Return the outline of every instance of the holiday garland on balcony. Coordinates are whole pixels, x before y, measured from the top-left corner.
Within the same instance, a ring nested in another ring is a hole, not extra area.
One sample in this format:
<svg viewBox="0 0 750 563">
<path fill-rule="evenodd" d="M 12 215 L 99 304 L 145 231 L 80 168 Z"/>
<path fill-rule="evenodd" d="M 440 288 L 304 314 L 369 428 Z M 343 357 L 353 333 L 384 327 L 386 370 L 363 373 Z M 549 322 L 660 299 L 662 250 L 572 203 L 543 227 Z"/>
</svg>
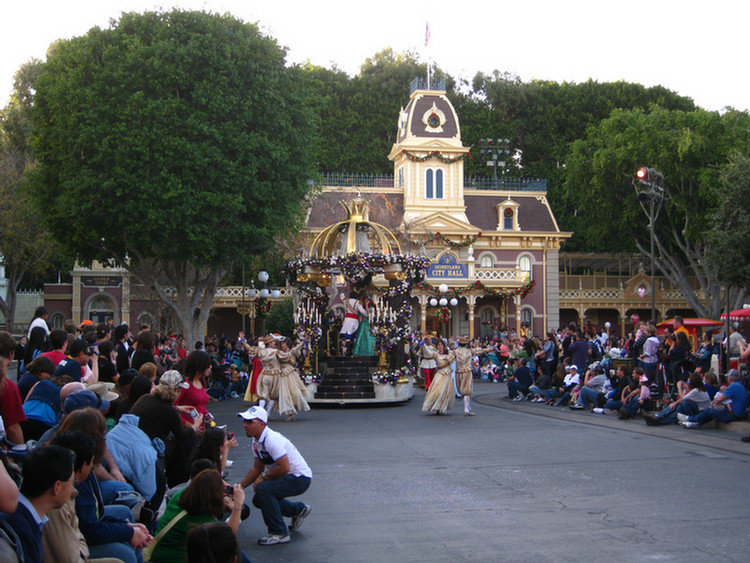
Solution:
<svg viewBox="0 0 750 563">
<path fill-rule="evenodd" d="M 470 158 L 470 153 L 466 153 L 460 154 L 454 158 L 450 158 L 443 155 L 438 151 L 430 151 L 424 156 L 418 156 L 406 150 L 402 150 L 403 154 L 411 161 L 416 162 L 423 162 L 435 158 L 446 164 L 451 164 L 462 160 L 469 156 Z"/>
<path fill-rule="evenodd" d="M 410 239 L 404 234 L 402 234 L 403 239 L 408 245 L 415 246 L 421 246 L 426 245 L 438 239 L 451 248 L 464 248 L 472 245 L 481 237 L 482 233 L 480 232 L 475 235 L 470 236 L 466 241 L 460 242 L 455 242 L 438 232 L 430 235 L 423 241 L 414 241 Z"/>
<path fill-rule="evenodd" d="M 520 295 L 523 299 L 533 290 L 535 283 L 533 280 L 514 290 L 501 291 L 485 286 L 481 281 L 476 281 L 463 288 L 455 288 L 446 293 L 441 293 L 437 287 L 425 281 L 415 284 L 415 287 L 433 293 L 438 296 L 447 298 L 458 297 L 473 290 L 482 290 L 486 295 L 504 299 L 508 299 Z"/>
</svg>

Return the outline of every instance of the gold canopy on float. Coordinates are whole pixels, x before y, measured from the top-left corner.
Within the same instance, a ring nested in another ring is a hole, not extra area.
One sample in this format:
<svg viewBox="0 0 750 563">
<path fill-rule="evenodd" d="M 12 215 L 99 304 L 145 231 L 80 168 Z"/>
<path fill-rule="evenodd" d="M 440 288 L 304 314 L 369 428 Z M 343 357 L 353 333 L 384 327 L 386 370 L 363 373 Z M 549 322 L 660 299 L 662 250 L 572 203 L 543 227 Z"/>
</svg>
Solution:
<svg viewBox="0 0 750 563">
<path fill-rule="evenodd" d="M 400 246 L 394 235 L 384 226 L 369 220 L 369 201 L 359 196 L 348 202 L 340 201 L 347 213 L 347 219 L 329 226 L 322 230 L 315 239 L 310 248 L 310 257 L 326 257 L 336 255 L 344 255 L 355 252 L 378 252 L 384 254 L 400 254 Z M 371 243 L 375 244 L 376 248 L 371 248 Z"/>
</svg>

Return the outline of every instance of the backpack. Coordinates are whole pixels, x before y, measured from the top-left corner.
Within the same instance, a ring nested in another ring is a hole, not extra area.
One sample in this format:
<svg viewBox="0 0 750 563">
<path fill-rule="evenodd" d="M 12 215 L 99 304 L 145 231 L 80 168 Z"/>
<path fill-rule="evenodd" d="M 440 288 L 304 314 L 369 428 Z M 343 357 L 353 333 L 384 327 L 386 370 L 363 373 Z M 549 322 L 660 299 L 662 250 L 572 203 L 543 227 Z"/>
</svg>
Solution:
<svg viewBox="0 0 750 563">
<path fill-rule="evenodd" d="M 595 338 L 591 340 L 591 360 L 598 360 L 603 357 L 604 353 L 601 343 L 598 339 Z"/>
</svg>

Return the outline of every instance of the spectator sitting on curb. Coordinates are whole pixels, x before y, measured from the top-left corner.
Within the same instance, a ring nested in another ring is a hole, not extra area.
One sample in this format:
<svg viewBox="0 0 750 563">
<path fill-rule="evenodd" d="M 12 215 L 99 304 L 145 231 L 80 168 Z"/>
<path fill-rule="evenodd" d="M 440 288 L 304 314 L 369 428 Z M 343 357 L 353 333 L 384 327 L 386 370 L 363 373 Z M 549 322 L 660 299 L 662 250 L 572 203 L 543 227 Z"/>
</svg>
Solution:
<svg viewBox="0 0 750 563">
<path fill-rule="evenodd" d="M 693 415 L 710 406 L 711 401 L 700 376 L 696 371 L 689 377 L 688 390 L 677 399 L 671 403 L 660 412 L 653 414 L 644 414 L 643 417 L 648 425 L 657 425 L 672 424 L 678 422 L 678 413 L 689 415 Z"/>
<path fill-rule="evenodd" d="M 711 402 L 711 407 L 704 410 L 695 415 L 689 416 L 681 413 L 677 415 L 682 428 L 695 428 L 712 420 L 719 420 L 725 422 L 730 422 L 743 419 L 747 415 L 748 399 L 748 394 L 741 382 L 741 377 L 738 370 L 732 369 L 727 375 L 728 387 L 722 392 L 717 394 Z"/>
<path fill-rule="evenodd" d="M 608 380 L 607 376 L 603 373 L 597 373 L 593 370 L 588 370 L 585 376 L 584 383 L 581 387 L 576 404 L 571 404 L 569 408 L 575 410 L 580 410 L 587 409 L 589 405 L 595 405 L 600 395 L 605 384 Z"/>
</svg>

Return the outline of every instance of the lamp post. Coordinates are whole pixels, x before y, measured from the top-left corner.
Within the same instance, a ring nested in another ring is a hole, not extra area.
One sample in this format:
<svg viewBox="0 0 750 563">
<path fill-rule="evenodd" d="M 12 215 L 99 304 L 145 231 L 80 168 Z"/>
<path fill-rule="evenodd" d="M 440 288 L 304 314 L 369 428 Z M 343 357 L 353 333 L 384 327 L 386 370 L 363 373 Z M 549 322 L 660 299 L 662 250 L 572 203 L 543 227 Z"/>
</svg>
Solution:
<svg viewBox="0 0 750 563">
<path fill-rule="evenodd" d="M 510 144 L 510 140 L 506 138 L 504 139 L 483 138 L 479 140 L 480 148 L 480 155 L 492 159 L 487 161 L 487 166 L 492 166 L 494 183 L 495 188 L 499 187 L 499 182 L 497 174 L 498 163 L 503 171 L 506 164 L 505 158 L 511 155 L 512 151 Z"/>
<path fill-rule="evenodd" d="M 655 278 L 655 237 L 654 233 L 655 223 L 662 204 L 666 198 L 663 185 L 664 178 L 662 173 L 652 168 L 644 167 L 637 171 L 633 183 L 640 206 L 649 219 L 650 247 L 651 275 L 651 316 L 652 322 L 656 323 Z"/>
<path fill-rule="evenodd" d="M 280 291 L 277 289 L 270 291 L 265 287 L 270 275 L 265 271 L 260 271 L 257 276 L 257 281 L 258 279 L 260 290 L 256 289 L 254 283 L 248 293 L 249 293 L 250 298 L 256 301 L 256 305 L 255 309 L 256 313 L 253 319 L 252 331 L 255 332 L 255 323 L 254 325 L 255 318 L 260 318 L 257 313 L 259 303 L 263 303 L 269 296 L 277 300 L 280 296 Z M 244 270 L 243 272 L 243 278 L 244 276 Z"/>
</svg>

